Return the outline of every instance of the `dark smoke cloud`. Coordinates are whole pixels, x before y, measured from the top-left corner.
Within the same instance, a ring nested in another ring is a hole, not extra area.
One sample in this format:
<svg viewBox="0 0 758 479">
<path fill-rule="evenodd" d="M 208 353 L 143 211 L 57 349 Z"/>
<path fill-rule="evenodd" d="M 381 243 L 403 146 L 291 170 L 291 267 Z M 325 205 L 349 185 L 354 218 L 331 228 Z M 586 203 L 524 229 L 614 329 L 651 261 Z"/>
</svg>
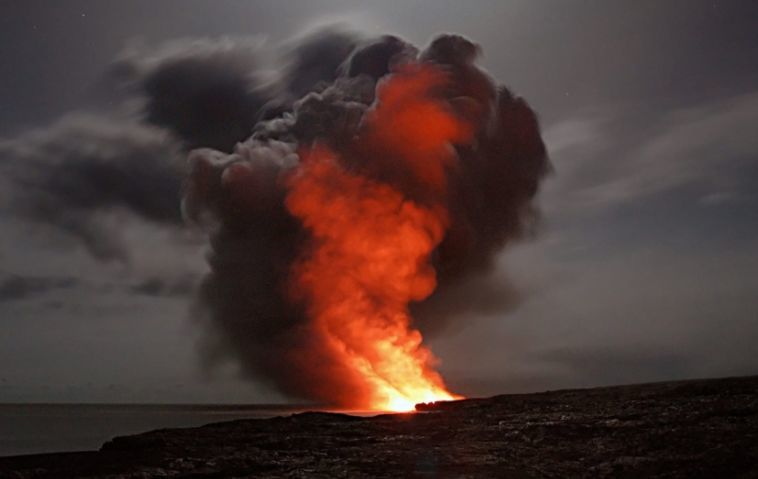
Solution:
<svg viewBox="0 0 758 479">
<path fill-rule="evenodd" d="M 143 98 L 142 111 L 147 122 L 170 129 L 189 149 L 203 147 L 230 152 L 237 143 L 247 139 L 260 119 L 275 118 L 291 108 L 293 103 L 310 92 L 322 90 L 331 84 L 339 73 L 339 68 L 358 43 L 360 37 L 345 30 L 322 29 L 282 48 L 284 58 L 280 65 L 266 66 L 260 58 L 265 55 L 262 42 L 254 38 L 226 38 L 218 40 L 176 40 L 156 49 L 134 47 L 124 51 L 111 68 L 112 77 Z"/>
<path fill-rule="evenodd" d="M 536 115 L 523 99 L 515 96 L 505 86 L 497 86 L 492 78 L 474 64 L 481 51 L 480 47 L 459 35 L 444 35 L 434 40 L 420 55 L 423 60 L 447 66 L 452 81 L 447 94 L 451 102 L 460 104 L 461 114 L 479 124 L 480 132 L 474 147 L 458 148 L 459 169 L 452 180 L 450 209 L 454 219 L 446 236 L 438 249 L 435 263 L 439 287 L 425 301 L 412 305 L 412 311 L 422 330 L 433 334 L 450 320 L 467 312 L 490 314 L 512 308 L 518 301 L 518 295 L 505 278 L 494 280 L 487 278 L 497 254 L 509 243 L 522 238 L 531 232 L 538 218 L 538 212 L 531 202 L 538 190 L 540 182 L 549 170 L 546 149 L 542 140 Z"/>
<path fill-rule="evenodd" d="M 67 289 L 76 286 L 79 282 L 76 278 L 70 277 L 57 277 L 29 276 L 10 274 L 3 277 L 0 281 L 0 303 L 27 299 L 53 290 L 62 289 Z"/>
<path fill-rule="evenodd" d="M 228 152 L 238 143 L 249 136 L 260 109 L 272 96 L 256 73 L 259 69 L 258 61 L 261 45 L 256 39 L 228 39 L 218 40 L 195 40 L 175 41 L 154 50 L 134 47 L 124 52 L 111 68 L 113 76 L 135 92 L 143 96 L 143 110 L 146 121 L 169 129 L 190 148 L 209 147 Z"/>
<path fill-rule="evenodd" d="M 263 43 L 257 38 L 240 38 L 177 40 L 153 48 L 133 46 L 123 51 L 110 67 L 107 78 L 119 86 L 122 95 L 111 98 L 125 103 L 130 111 L 136 103 L 138 117 L 121 112 L 71 113 L 49 126 L 9 139 L 0 139 L 0 170 L 4 175 L 3 209 L 9 213 L 51 226 L 78 239 L 97 260 L 129 262 L 130 253 L 124 243 L 121 223 L 113 216 L 125 213 L 172 228 L 182 227 L 180 208 L 182 182 L 187 168 L 183 156 L 190 149 L 202 146 L 230 152 L 235 144 L 249 137 L 260 117 L 268 112 L 278 118 L 281 108 L 290 109 L 301 92 L 322 89 L 333 81 L 341 64 L 359 40 L 354 34 L 332 29 L 319 31 L 283 48 L 284 57 L 278 66 L 262 65 Z M 136 289 L 151 295 L 154 288 L 146 286 Z M 173 289 L 167 286 L 160 294 Z"/>
<path fill-rule="evenodd" d="M 69 115 L 48 128 L 0 142 L 0 166 L 7 182 L 5 210 L 52 226 L 82 241 L 92 255 L 101 260 L 130 260 L 116 217 L 126 213 L 169 228 L 181 228 L 179 201 L 184 180 L 183 216 L 210 229 L 209 272 L 198 290 L 197 311 L 204 324 L 203 357 L 208 366 L 227 360 L 237 361 L 246 376 L 266 380 L 287 394 L 309 399 L 326 399 L 326 381 L 340 366 L 323 361 L 317 365 L 304 363 L 300 351 L 319 351 L 307 331 L 303 306 L 290 301 L 287 293 L 289 272 L 307 237 L 299 222 L 286 211 L 281 174 L 300 164 L 298 149 L 318 142 L 331 148 L 352 167 L 391 184 L 421 202 L 427 193 L 402 166 L 378 150 L 362 149 L 354 139 L 375 99 L 377 86 L 404 63 L 419 61 L 438 64 L 450 77 L 444 90 L 439 92 L 460 115 L 476 126 L 476 140 L 469 146 L 456 148 L 459 160 L 449 179 L 448 206 L 452 217 L 449 231 L 433 255 L 439 285 L 434 295 L 411 307 L 417 326 L 425 333 L 440 331 L 446 322 L 469 313 L 491 314 L 512 307 L 519 297 L 507 281 L 490 276 L 495 255 L 509 243 L 530 233 L 537 217 L 531 202 L 549 166 L 535 115 L 527 104 L 474 65 L 481 48 L 463 37 L 443 34 L 422 51 L 393 35 L 370 40 L 344 30 L 324 29 L 284 46 L 281 61 L 274 65 L 264 63 L 265 52 L 257 39 L 176 41 L 155 49 L 133 48 L 123 53 L 111 67 L 111 77 L 126 86 L 127 100 L 138 105 L 142 121 L 123 117 L 87 114 Z M 173 280 L 150 277 L 129 287 L 132 294 L 155 296 L 181 296 L 194 288 L 193 278 Z M 9 298 L 56 285 L 13 281 L 3 286 Z M 180 160 L 192 148 L 187 164 Z"/>
<path fill-rule="evenodd" d="M 287 94 L 294 100 L 301 98 L 310 92 L 322 90 L 330 85 L 339 75 L 341 66 L 356 47 L 362 40 L 357 34 L 344 30 L 327 28 L 315 32 L 292 44 L 287 54 L 288 64 L 285 70 Z"/>
<path fill-rule="evenodd" d="M 459 163 L 450 177 L 449 208 L 453 220 L 449 231 L 432 258 L 438 273 L 439 288 L 432 296 L 412 308 L 422 332 L 435 331 L 446 320 L 466 311 L 492 312 L 512 304 L 516 295 L 507 284 L 500 286 L 489 276 L 495 256 L 505 245 L 530 233 L 538 216 L 531 202 L 550 167 L 535 115 L 524 100 L 515 96 L 474 64 L 481 48 L 456 34 L 439 36 L 422 52 L 396 37 L 386 36 L 373 41 L 356 42 L 351 52 L 344 52 L 354 42 L 349 38 L 322 34 L 309 38 L 316 43 L 295 49 L 295 66 L 289 72 L 305 71 L 303 79 L 286 82 L 289 94 L 302 93 L 302 98 L 290 103 L 286 95 L 253 126 L 253 134 L 229 155 L 208 149 L 196 150 L 190 156 L 191 171 L 183 208 L 188 217 L 211 227 L 210 271 L 200 290 L 198 307 L 208 332 L 203 348 L 209 365 L 229 358 L 238 361 L 246 375 L 267 380 L 286 393 L 305 398 L 324 399 L 319 380 L 332 374 L 333 364 L 303 364 L 297 351 L 318 349 L 306 334 L 304 312 L 287 298 L 287 276 L 306 234 L 283 206 L 285 192 L 278 176 L 299 163 L 298 149 L 318 142 L 344 154 L 339 157 L 362 162 L 348 167 L 362 169 L 402 189 L 410 197 L 424 198 L 406 174 L 376 151 L 349 151 L 366 113 L 374 100 L 377 84 L 401 64 L 414 59 L 439 65 L 450 75 L 448 85 L 441 94 L 463 116 L 476 126 L 476 138 L 472 145 L 458 148 Z"/>
<path fill-rule="evenodd" d="M 182 168 L 179 151 L 160 130 L 126 120 L 91 114 L 72 114 L 43 130 L 34 131 L 14 139 L 0 141 L 0 168 L 6 182 L 4 208 L 11 214 L 52 226 L 82 241 L 92 255 L 99 259 L 128 261 L 128 254 L 121 241 L 121 231 L 109 220 L 114 213 L 132 214 L 154 223 L 181 226 L 181 216 L 178 204 L 181 188 Z"/>
<path fill-rule="evenodd" d="M 129 289 L 130 293 L 153 297 L 179 297 L 183 296 L 188 297 L 195 290 L 196 284 L 195 278 L 188 275 L 174 279 L 170 279 L 153 276 L 132 285 Z"/>
</svg>

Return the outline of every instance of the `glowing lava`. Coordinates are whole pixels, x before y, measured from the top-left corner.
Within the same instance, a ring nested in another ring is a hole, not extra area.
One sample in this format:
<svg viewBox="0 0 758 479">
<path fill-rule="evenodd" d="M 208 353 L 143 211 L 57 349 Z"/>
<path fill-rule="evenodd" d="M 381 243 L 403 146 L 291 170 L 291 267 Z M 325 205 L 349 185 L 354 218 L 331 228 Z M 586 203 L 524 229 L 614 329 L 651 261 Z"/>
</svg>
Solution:
<svg viewBox="0 0 758 479">
<path fill-rule="evenodd" d="M 399 179 L 377 178 L 371 175 L 371 165 L 362 166 L 352 158 L 346 159 L 324 146 L 317 145 L 301 153 L 302 162 L 287 179 L 288 193 L 286 203 L 288 210 L 301 221 L 310 236 L 306 251 L 292 269 L 290 282 L 294 295 L 303 302 L 312 321 L 311 333 L 332 362 L 340 365 L 345 383 L 355 385 L 350 397 L 341 398 L 342 405 L 373 410 L 412 411 L 416 403 L 455 399 L 460 397 L 448 391 L 441 377 L 434 369 L 436 359 L 428 348 L 423 345 L 421 333 L 412 327 L 408 304 L 428 297 L 436 286 L 436 273 L 430 262 L 430 255 L 443 238 L 449 222 L 445 201 L 446 173 L 456 160 L 453 144 L 469 141 L 472 128 L 456 116 L 438 93 L 445 82 L 444 72 L 431 65 L 410 65 L 380 85 L 374 107 L 367 113 L 362 130 L 355 140 L 358 144 L 349 151 L 382 151 L 383 161 L 396 162 Z M 401 189 L 394 185 L 398 180 L 411 187 Z"/>
</svg>

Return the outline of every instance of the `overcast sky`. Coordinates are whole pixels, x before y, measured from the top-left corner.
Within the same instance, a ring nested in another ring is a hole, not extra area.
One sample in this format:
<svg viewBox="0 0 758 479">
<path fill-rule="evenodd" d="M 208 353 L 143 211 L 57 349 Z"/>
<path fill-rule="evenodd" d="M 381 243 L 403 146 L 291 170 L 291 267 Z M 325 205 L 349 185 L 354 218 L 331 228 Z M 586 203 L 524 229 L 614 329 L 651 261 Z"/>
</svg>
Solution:
<svg viewBox="0 0 758 479">
<path fill-rule="evenodd" d="M 277 401 L 283 399 L 262 385 L 236 380 L 233 366 L 210 377 L 199 370 L 195 345 L 198 333 L 189 317 L 193 286 L 206 269 L 204 237 L 171 221 L 179 203 L 144 203 L 142 194 L 116 201 L 119 185 L 91 186 L 80 164 L 131 159 L 152 172 L 151 159 L 183 157 L 163 131 L 139 122 L 139 104 L 116 86 L 113 62 L 128 60 L 134 51 L 166 54 L 172 40 L 231 38 L 270 51 L 320 25 L 342 22 L 367 35 L 393 33 L 421 46 L 442 31 L 461 33 L 483 46 L 482 67 L 527 100 L 538 113 L 554 169 L 540 195 L 543 218 L 538 236 L 502 254 L 496 274 L 525 293 L 517 308 L 465 319 L 430 341 L 449 385 L 458 392 L 473 395 L 642 381 L 758 373 L 755 344 L 758 339 L 758 61 L 758 3 L 751 1 L 514 1 L 250 1 L 44 0 L 0 2 L 0 239 L 0 402 L 27 401 L 206 402 Z M 67 192 L 87 214 L 63 212 L 61 191 Z M 164 170 L 155 170 L 154 184 L 159 186 Z"/>
</svg>

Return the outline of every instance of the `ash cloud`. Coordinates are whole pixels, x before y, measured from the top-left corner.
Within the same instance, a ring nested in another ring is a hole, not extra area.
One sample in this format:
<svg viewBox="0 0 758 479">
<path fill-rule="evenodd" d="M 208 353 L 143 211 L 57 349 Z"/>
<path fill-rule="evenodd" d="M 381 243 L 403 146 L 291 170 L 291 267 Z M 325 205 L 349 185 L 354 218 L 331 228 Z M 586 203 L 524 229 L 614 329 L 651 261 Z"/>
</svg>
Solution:
<svg viewBox="0 0 758 479">
<path fill-rule="evenodd" d="M 182 166 L 179 151 L 160 130 L 128 120 L 92 114 L 80 113 L 66 116 L 48 128 L 31 132 L 11 140 L 0 140 L 0 168 L 7 183 L 5 208 L 13 215 L 51 226 L 80 240 L 94 257 L 103 260 L 128 261 L 129 254 L 121 240 L 121 233 L 110 218 L 115 213 L 131 214 L 150 222 L 181 226 L 181 214 L 177 203 L 181 190 Z"/>
<path fill-rule="evenodd" d="M 359 42 L 358 35 L 341 29 L 322 29 L 282 48 L 282 61 L 270 66 L 263 59 L 266 55 L 264 44 L 260 39 L 246 37 L 238 38 L 175 40 L 156 49 L 134 46 L 124 51 L 111 67 L 110 77 L 141 98 L 141 112 L 146 122 L 168 129 L 189 149 L 202 147 L 231 152 L 236 144 L 248 138 L 260 119 L 275 118 L 291 108 L 293 103 L 310 92 L 322 90 L 332 83 L 339 73 L 338 69 Z"/>
<path fill-rule="evenodd" d="M 261 42 L 254 39 L 238 39 L 228 38 L 219 40 L 176 40 L 153 50 L 136 46 L 126 50 L 111 66 L 111 76 L 142 97 L 142 113 L 147 122 L 171 130 L 188 148 L 209 147 L 229 152 L 235 144 L 249 136 L 259 110 L 271 96 L 256 75 Z"/>
<path fill-rule="evenodd" d="M 345 29 L 325 28 L 310 34 L 295 42 L 288 48 L 285 75 L 286 93 L 289 98 L 296 100 L 314 91 L 319 91 L 329 86 L 341 73 L 340 69 L 344 62 L 353 51 L 363 40 L 359 35 Z"/>
<path fill-rule="evenodd" d="M 155 49 L 134 47 L 125 51 L 112 65 L 109 74 L 126 91 L 125 109 L 138 115 L 78 113 L 67 116 L 45 129 L 0 142 L 0 166 L 8 183 L 6 208 L 13 214 L 52 226 L 80 240 L 97 260 L 128 262 L 130 254 L 117 218 L 124 213 L 175 230 L 182 228 L 182 217 L 207 229 L 210 239 L 209 272 L 197 290 L 195 310 L 204 330 L 201 347 L 203 362 L 208 368 L 227 361 L 238 363 L 244 376 L 265 381 L 293 397 L 328 401 L 322 379 L 333 375 L 337 364 L 304 364 L 302 351 L 318 351 L 307 331 L 303 306 L 290 300 L 287 289 L 291 267 L 307 240 L 307 233 L 283 206 L 286 193 L 280 177 L 300 163 L 299 150 L 318 143 L 328 146 L 350 162 L 346 167 L 361 170 L 402 190 L 409 198 L 423 201 L 424 193 L 407 170 L 380 152 L 357 148 L 355 139 L 375 101 L 377 87 L 406 62 L 431 62 L 444 70 L 449 80 L 437 94 L 476 129 L 472 145 L 457 147 L 457 164 L 450 171 L 447 204 L 451 217 L 450 229 L 432 256 L 439 287 L 427 300 L 410 305 L 417 327 L 426 335 L 444 330 L 444 325 L 473 312 L 486 314 L 511 308 L 519 296 L 507 281 L 491 275 L 494 257 L 510 243 L 531 234 L 538 216 L 532 201 L 549 166 L 537 119 L 528 104 L 475 65 L 480 46 L 458 35 L 442 35 L 422 50 L 393 35 L 368 40 L 343 29 L 323 29 L 286 45 L 274 65 L 267 61 L 263 44 L 256 39 L 180 40 Z M 194 280 L 167 281 L 151 276 L 131 285 L 130 293 L 151 296 L 180 296 L 194 288 Z"/>
<path fill-rule="evenodd" d="M 15 301 L 24 300 L 44 294 L 50 291 L 73 288 L 80 283 L 77 278 L 65 276 L 61 277 L 32 276 L 9 274 L 5 274 L 0 281 L 0 303 Z"/>
<path fill-rule="evenodd" d="M 371 41 L 361 41 L 345 56 L 350 40 L 324 37 L 324 33 L 311 38 L 318 45 L 301 47 L 293 57 L 311 73 L 303 75 L 312 89 L 290 105 L 286 95 L 254 125 L 252 135 L 229 154 L 204 148 L 190 153 L 190 172 L 183 206 L 187 217 L 210 227 L 210 272 L 201 285 L 197 310 L 208 333 L 202 345 L 208 366 L 230 359 L 239 363 L 245 376 L 266 380 L 286 393 L 300 398 L 329 401 L 320 379 L 329 377 L 335 364 L 303 364 L 301 351 L 319 350 L 305 332 L 306 317 L 300 306 L 289 299 L 287 282 L 290 269 L 308 235 L 284 207 L 285 191 L 279 177 L 299 164 L 298 149 L 324 143 L 350 162 L 347 167 L 361 170 L 404 191 L 408 197 L 423 201 L 423 195 L 399 164 L 378 151 L 356 150 L 354 139 L 374 102 L 377 85 L 404 63 L 417 61 L 433 63 L 444 69 L 449 79 L 444 89 L 436 93 L 475 127 L 475 140 L 471 145 L 457 147 L 458 162 L 448 174 L 449 192 L 446 199 L 451 216 L 451 227 L 432 257 L 439 285 L 433 296 L 411 306 L 418 327 L 425 333 L 439 331 L 446 322 L 466 311 L 499 309 L 511 306 L 518 296 L 510 287 L 489 276 L 495 257 L 507 244 L 530 235 L 539 216 L 532 202 L 543 177 L 550 171 L 536 116 L 526 102 L 496 82 L 475 64 L 480 47 L 459 35 L 441 35 L 422 51 L 396 37 L 387 36 Z M 289 93 L 308 91 L 297 82 L 287 84 Z M 315 67 L 320 58 L 326 59 L 324 66 Z M 472 287 L 483 293 L 469 296 Z"/>
<path fill-rule="evenodd" d="M 195 291 L 195 278 L 188 275 L 174 279 L 170 279 L 152 276 L 130 286 L 129 291 L 134 294 L 142 295 L 152 297 L 188 297 Z"/>
<path fill-rule="evenodd" d="M 128 263 L 132 253 L 124 240 L 123 222 L 117 216 L 127 214 L 172 229 L 184 228 L 181 211 L 182 182 L 186 173 L 186 151 L 199 146 L 230 150 L 236 142 L 248 137 L 263 105 L 273 97 L 273 91 L 265 90 L 257 75 L 261 41 L 253 38 L 227 38 L 218 40 L 177 40 L 152 48 L 133 45 L 123 51 L 110 66 L 102 82 L 110 92 L 108 103 L 116 103 L 115 108 L 70 113 L 47 127 L 29 131 L 14 138 L 0 139 L 0 167 L 6 184 L 3 209 L 11 215 L 49 226 L 80 241 L 96 260 Z"/>
</svg>

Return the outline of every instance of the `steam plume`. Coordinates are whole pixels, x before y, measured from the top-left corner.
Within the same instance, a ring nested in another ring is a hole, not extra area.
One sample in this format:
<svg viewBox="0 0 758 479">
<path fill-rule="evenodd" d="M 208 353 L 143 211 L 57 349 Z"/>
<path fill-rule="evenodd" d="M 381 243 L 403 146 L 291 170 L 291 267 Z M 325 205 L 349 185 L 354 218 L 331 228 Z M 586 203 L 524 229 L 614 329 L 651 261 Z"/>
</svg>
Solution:
<svg viewBox="0 0 758 479">
<path fill-rule="evenodd" d="M 320 34 L 295 51 L 289 77 L 285 89 L 262 106 L 250 137 L 228 153 L 202 148 L 189 153 L 190 169 L 183 206 L 186 217 L 211 227 L 210 269 L 199 292 L 198 308 L 208 332 L 204 345 L 205 357 L 211 363 L 232 357 L 248 376 L 267 380 L 285 393 L 298 397 L 347 406 L 394 405 L 390 388 L 406 398 L 427 398 L 413 393 L 414 385 L 398 384 L 394 353 L 401 350 L 413 357 L 406 369 L 425 381 L 426 390 L 446 393 L 442 379 L 433 371 L 434 357 L 421 343 L 420 332 L 428 332 L 471 305 L 461 302 L 465 289 L 484 282 L 496 254 L 510 242 L 527 234 L 537 217 L 532 201 L 549 166 L 535 115 L 527 104 L 474 65 L 480 46 L 458 35 L 441 35 L 422 51 L 392 35 L 365 43 L 348 36 Z M 375 269 L 366 269 L 388 259 L 396 262 L 374 279 Z M 333 311 L 350 303 L 347 313 Z M 375 345 L 363 347 L 368 334 Z"/>
</svg>

